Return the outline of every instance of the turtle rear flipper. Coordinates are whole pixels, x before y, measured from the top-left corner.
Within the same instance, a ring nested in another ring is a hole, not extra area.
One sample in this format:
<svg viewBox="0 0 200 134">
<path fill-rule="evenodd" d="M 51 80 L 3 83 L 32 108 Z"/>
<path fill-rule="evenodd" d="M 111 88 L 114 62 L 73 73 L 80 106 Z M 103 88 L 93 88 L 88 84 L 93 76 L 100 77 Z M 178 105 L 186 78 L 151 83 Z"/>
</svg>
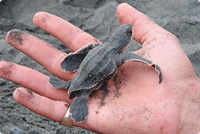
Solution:
<svg viewBox="0 0 200 134">
<path fill-rule="evenodd" d="M 125 62 L 132 60 L 133 61 L 137 61 L 148 64 L 150 66 L 154 67 L 154 68 L 158 73 L 159 77 L 158 75 L 159 79 L 159 83 L 161 83 L 162 79 L 162 76 L 160 67 L 152 62 L 153 61 L 150 61 L 140 56 L 133 53 L 127 53 L 129 52 L 120 54 L 120 62 L 121 62 L 120 65 L 124 63 Z M 119 59 L 117 59 L 118 60 L 119 62 Z"/>
<path fill-rule="evenodd" d="M 64 89 L 68 89 L 70 87 L 71 81 L 66 82 L 56 77 L 50 77 L 49 81 L 53 87 L 54 88 Z"/>
<path fill-rule="evenodd" d="M 85 90 L 81 90 L 79 94 L 73 101 L 70 106 L 70 110 L 71 118 L 76 121 L 80 123 L 84 121 L 85 121 L 86 117 L 87 119 L 88 111 L 88 98 L 90 91 L 91 90 L 83 91 Z"/>
<path fill-rule="evenodd" d="M 101 44 L 97 44 L 89 43 L 89 44 L 77 50 L 76 52 L 68 54 L 67 58 L 66 56 L 65 58 L 61 63 L 61 68 L 65 71 L 69 72 L 73 72 L 77 70 L 79 67 L 81 63 L 90 50 L 91 50 L 95 47 L 100 45 Z"/>
</svg>

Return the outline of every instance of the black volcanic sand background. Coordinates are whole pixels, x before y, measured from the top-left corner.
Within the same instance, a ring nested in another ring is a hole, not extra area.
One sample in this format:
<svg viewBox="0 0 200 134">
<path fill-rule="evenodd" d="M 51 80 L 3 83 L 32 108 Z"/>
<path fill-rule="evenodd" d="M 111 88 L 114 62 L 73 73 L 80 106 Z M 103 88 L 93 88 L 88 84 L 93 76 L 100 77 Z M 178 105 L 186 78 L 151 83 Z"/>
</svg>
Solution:
<svg viewBox="0 0 200 134">
<path fill-rule="evenodd" d="M 108 38 L 119 25 L 115 13 L 116 7 L 122 2 L 127 2 L 153 19 L 157 23 L 174 34 L 178 37 L 184 50 L 193 64 L 194 69 L 197 75 L 200 76 L 200 3 L 196 0 L 121 0 L 48 0 L 36 0 L 32 1 L 28 0 L 5 0 L 0 3 L 0 61 L 5 60 L 27 66 L 46 74 L 49 74 L 46 70 L 21 52 L 8 45 L 5 40 L 5 36 L 8 31 L 14 28 L 20 29 L 38 37 L 39 38 L 51 44 L 55 47 L 69 53 L 69 50 L 61 43 L 50 35 L 39 29 L 32 23 L 32 16 L 39 11 L 45 11 L 64 18 L 78 27 L 88 32 L 103 42 L 107 40 Z M 81 133 L 92 133 L 85 130 L 77 128 L 70 129 L 50 120 L 40 116 L 28 110 L 14 101 L 12 95 L 14 89 L 19 86 L 13 83 L 0 78 L 0 133 L 23 134 L 58 134 Z M 134 50 L 140 48 L 139 43 L 131 42 L 135 44 L 130 49 Z"/>
</svg>

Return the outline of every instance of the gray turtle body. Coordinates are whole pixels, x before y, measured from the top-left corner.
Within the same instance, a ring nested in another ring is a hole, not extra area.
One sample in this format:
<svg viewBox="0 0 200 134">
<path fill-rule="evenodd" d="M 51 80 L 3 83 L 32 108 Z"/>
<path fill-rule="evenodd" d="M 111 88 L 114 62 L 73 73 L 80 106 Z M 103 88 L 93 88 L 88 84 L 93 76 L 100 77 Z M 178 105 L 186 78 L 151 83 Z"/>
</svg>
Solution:
<svg viewBox="0 0 200 134">
<path fill-rule="evenodd" d="M 91 91 L 97 88 L 101 87 L 101 85 L 105 84 L 110 77 L 113 76 L 117 69 L 124 63 L 131 60 L 136 61 L 142 62 L 151 66 L 155 68 L 159 75 L 159 84 L 162 80 L 162 77 L 160 67 L 148 60 L 143 58 L 140 56 L 133 53 L 123 52 L 123 49 L 127 46 L 131 39 L 132 35 L 132 25 L 126 24 L 119 27 L 105 44 L 90 44 L 78 50 L 74 53 L 70 53 L 63 61 L 61 64 L 61 68 L 66 71 L 71 72 L 78 70 L 75 76 L 71 81 L 66 82 L 61 80 L 57 78 L 50 78 L 50 82 L 54 88 L 66 88 L 70 94 L 70 99 L 75 98 L 70 106 L 70 114 L 72 119 L 78 122 L 83 122 L 86 118 L 88 114 L 88 98 Z"/>
</svg>

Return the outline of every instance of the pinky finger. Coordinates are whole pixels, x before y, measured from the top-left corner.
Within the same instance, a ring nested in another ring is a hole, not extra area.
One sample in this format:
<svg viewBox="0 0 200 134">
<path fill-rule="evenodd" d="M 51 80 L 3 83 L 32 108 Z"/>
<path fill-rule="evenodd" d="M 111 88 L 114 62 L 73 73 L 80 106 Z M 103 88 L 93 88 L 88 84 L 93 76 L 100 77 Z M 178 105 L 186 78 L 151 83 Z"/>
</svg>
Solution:
<svg viewBox="0 0 200 134">
<path fill-rule="evenodd" d="M 22 105 L 26 107 L 30 110 L 38 114 L 48 118 L 57 122 L 60 122 L 63 118 L 68 108 L 68 104 L 66 102 L 60 101 L 55 101 L 45 97 L 39 95 L 28 90 L 24 88 L 20 87 L 21 88 L 18 88 L 14 91 L 13 96 L 16 101 Z"/>
</svg>

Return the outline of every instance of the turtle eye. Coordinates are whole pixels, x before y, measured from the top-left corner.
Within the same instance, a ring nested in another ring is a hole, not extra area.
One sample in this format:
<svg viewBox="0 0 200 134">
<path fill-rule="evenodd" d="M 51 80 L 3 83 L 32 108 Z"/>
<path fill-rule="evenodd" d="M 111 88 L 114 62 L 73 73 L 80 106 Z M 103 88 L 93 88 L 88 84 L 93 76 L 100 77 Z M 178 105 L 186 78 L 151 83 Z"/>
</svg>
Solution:
<svg viewBox="0 0 200 134">
<path fill-rule="evenodd" d="M 128 29 L 126 33 L 127 33 L 128 36 L 132 36 L 132 29 Z"/>
</svg>

